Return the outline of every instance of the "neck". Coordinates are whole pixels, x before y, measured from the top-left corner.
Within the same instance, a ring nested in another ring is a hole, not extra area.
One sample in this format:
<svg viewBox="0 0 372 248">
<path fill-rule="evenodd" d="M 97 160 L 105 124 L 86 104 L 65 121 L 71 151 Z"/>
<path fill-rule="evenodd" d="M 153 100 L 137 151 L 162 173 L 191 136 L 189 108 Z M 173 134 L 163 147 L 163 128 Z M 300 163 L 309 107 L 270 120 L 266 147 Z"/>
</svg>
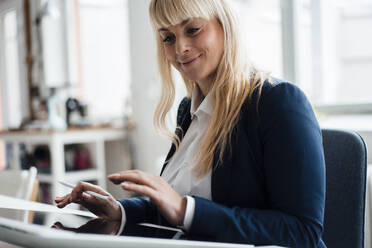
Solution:
<svg viewBox="0 0 372 248">
<path fill-rule="evenodd" d="M 215 79 L 215 75 L 214 74 L 209 76 L 208 77 L 197 82 L 196 82 L 200 89 L 203 95 L 203 98 L 208 95 L 209 92 L 212 87 L 213 83 Z"/>
</svg>

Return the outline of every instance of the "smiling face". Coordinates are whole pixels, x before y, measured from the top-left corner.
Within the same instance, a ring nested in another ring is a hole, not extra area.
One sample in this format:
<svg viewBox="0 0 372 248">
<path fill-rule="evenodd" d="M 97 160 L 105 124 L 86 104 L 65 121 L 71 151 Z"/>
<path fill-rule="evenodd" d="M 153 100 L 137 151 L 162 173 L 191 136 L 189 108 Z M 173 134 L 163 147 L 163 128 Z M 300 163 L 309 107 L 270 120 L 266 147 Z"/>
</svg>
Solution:
<svg viewBox="0 0 372 248">
<path fill-rule="evenodd" d="M 185 20 L 182 23 L 172 26 L 164 28 L 160 28 L 159 31 L 163 44 L 166 57 L 177 70 L 185 77 L 190 80 L 206 84 L 209 79 L 213 77 L 216 71 L 224 51 L 224 35 L 222 27 L 216 19 L 207 20 L 200 18 L 195 18 L 191 19 Z"/>
</svg>

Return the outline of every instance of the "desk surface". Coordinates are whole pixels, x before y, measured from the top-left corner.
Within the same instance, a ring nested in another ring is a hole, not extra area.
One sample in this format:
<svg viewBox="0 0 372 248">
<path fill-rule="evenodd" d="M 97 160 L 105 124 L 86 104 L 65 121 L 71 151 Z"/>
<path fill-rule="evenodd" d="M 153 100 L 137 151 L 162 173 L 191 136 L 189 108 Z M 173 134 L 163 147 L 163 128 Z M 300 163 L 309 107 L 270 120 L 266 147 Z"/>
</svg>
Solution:
<svg viewBox="0 0 372 248">
<path fill-rule="evenodd" d="M 84 248 L 101 247 L 120 248 L 124 247 L 149 248 L 156 248 L 173 247 L 178 248 L 201 247 L 247 248 L 252 248 L 252 245 L 247 245 L 224 243 L 177 240 L 153 238 L 149 238 L 105 235 L 75 233 L 66 231 L 58 230 L 32 224 L 28 224 L 0 217 L 0 240 L 4 241 L 10 244 L 18 245 L 24 247 L 35 247 L 46 248 L 53 247 L 60 248 L 71 247 Z M 262 248 L 267 248 L 268 246 L 262 246 Z"/>
</svg>

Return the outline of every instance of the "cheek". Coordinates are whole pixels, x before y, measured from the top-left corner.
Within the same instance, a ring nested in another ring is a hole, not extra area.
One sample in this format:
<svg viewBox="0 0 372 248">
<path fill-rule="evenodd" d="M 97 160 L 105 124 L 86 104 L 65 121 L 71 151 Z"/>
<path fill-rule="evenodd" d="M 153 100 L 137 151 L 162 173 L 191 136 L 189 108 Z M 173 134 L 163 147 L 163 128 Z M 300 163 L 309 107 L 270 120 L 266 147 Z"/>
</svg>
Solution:
<svg viewBox="0 0 372 248">
<path fill-rule="evenodd" d="M 199 43 L 204 45 L 204 49 L 206 52 L 208 56 L 208 63 L 212 66 L 216 66 L 219 62 L 223 53 L 224 49 L 224 43 L 223 38 L 219 34 L 213 33 L 214 34 L 203 37 L 203 40 Z"/>
<path fill-rule="evenodd" d="M 221 37 L 220 35 L 216 35 L 213 43 L 213 50 L 217 59 L 220 59 L 222 54 L 223 54 L 224 48 L 224 43 L 223 36 Z"/>
<path fill-rule="evenodd" d="M 165 56 L 170 63 L 178 70 L 180 70 L 178 63 L 176 61 L 176 54 L 174 50 L 175 49 L 171 49 L 173 48 L 171 47 L 164 46 L 164 50 Z"/>
<path fill-rule="evenodd" d="M 164 50 L 166 58 L 173 64 L 175 60 L 175 54 L 172 48 L 168 47 L 169 46 L 164 46 Z"/>
</svg>

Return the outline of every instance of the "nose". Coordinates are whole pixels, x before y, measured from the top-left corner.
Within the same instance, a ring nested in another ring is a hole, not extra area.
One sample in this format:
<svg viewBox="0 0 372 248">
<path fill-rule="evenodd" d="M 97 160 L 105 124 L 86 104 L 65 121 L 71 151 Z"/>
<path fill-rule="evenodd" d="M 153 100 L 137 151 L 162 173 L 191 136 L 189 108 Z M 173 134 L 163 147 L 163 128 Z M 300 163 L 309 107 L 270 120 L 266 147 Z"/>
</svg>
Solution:
<svg viewBox="0 0 372 248">
<path fill-rule="evenodd" d="M 179 55 L 183 55 L 189 52 L 190 49 L 189 44 L 187 38 L 181 37 L 179 37 L 176 41 L 175 48 L 176 46 L 176 54 Z"/>
</svg>

